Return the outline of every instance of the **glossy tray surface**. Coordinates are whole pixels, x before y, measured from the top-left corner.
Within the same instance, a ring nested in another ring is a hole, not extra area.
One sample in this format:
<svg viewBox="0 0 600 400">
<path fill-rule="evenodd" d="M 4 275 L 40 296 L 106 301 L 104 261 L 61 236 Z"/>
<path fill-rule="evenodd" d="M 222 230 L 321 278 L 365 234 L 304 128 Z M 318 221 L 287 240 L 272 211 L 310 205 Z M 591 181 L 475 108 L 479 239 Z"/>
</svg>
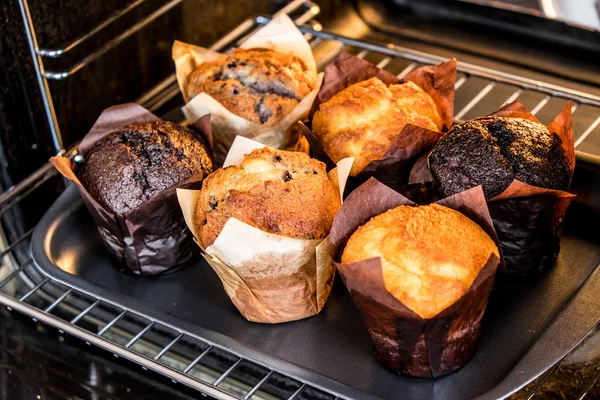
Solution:
<svg viewBox="0 0 600 400">
<path fill-rule="evenodd" d="M 567 213 L 561 252 L 553 269 L 533 280 L 517 282 L 497 280 L 484 319 L 478 348 L 473 359 L 461 370 L 437 380 L 426 380 L 399 376 L 387 370 L 374 359 L 368 333 L 340 278 L 336 280 L 331 296 L 323 311 L 313 318 L 279 325 L 266 325 L 247 322 L 236 310 L 226 295 L 216 274 L 204 261 L 162 277 L 144 279 L 121 274 L 114 268 L 102 244 L 93 222 L 74 187 L 69 187 L 51 208 L 36 229 L 32 241 L 33 258 L 41 271 L 52 278 L 137 312 L 165 322 L 226 347 L 246 357 L 349 398 L 417 399 L 434 398 L 438 399 L 497 398 L 508 395 L 547 369 L 568 352 L 600 319 L 599 295 L 600 291 L 600 214 L 600 165 L 594 157 L 579 157 L 571 191 L 579 195 Z"/>
</svg>

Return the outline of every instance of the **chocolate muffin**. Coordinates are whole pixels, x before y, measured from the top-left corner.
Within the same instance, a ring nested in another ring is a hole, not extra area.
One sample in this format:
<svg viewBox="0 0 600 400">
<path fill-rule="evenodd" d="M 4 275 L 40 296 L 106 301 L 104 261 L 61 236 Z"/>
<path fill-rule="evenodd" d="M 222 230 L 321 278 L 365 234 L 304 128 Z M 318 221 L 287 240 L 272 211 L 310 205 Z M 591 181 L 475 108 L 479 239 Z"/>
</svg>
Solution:
<svg viewBox="0 0 600 400">
<path fill-rule="evenodd" d="M 490 199 L 504 191 L 514 179 L 535 186 L 551 189 L 564 190 L 568 185 L 571 176 L 568 160 L 564 152 L 561 139 L 558 135 L 549 131 L 543 124 L 520 118 L 486 117 L 468 121 L 453 127 L 446 135 L 441 138 L 429 157 L 430 170 L 442 194 L 448 196 L 482 184 L 486 199 Z"/>
<path fill-rule="evenodd" d="M 216 171 L 204 180 L 197 208 L 196 219 L 201 245 L 206 248 L 213 243 L 229 219 L 233 217 L 266 232 L 299 239 L 323 239 L 328 235 L 334 217 L 340 206 L 339 189 L 328 179 L 324 164 L 303 153 L 278 150 L 267 147 L 253 151 L 245 156 L 240 166 L 230 166 Z"/>
<path fill-rule="evenodd" d="M 81 182 L 95 200 L 112 213 L 122 216 L 169 188 L 181 183 L 193 175 L 202 173 L 206 175 L 212 171 L 212 162 L 204 140 L 191 129 L 170 122 L 158 121 L 144 124 L 132 124 L 111 133 L 92 147 L 86 155 L 84 163 L 78 175 Z"/>
<path fill-rule="evenodd" d="M 305 96 L 313 90 L 316 84 L 316 77 L 308 69 L 304 61 L 297 57 L 268 49 L 253 48 L 255 49 L 237 49 L 232 52 L 224 63 L 203 63 L 188 76 L 184 88 L 189 100 L 203 92 L 207 93 L 224 106 L 229 111 L 250 121 L 271 126 L 279 122 L 292 111 Z"/>
</svg>

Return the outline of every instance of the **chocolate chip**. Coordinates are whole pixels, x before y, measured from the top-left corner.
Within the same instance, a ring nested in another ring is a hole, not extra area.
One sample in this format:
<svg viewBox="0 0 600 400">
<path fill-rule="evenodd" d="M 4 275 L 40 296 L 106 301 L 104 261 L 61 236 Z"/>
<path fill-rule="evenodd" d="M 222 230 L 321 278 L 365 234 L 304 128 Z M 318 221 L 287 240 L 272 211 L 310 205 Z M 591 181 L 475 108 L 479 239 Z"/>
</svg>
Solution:
<svg viewBox="0 0 600 400">
<path fill-rule="evenodd" d="M 287 182 L 292 180 L 293 179 L 291 174 L 286 170 L 283 175 L 283 178 L 284 182 Z"/>
<path fill-rule="evenodd" d="M 276 155 L 273 157 L 273 161 L 276 162 L 281 162 L 282 160 L 281 156 L 280 155 Z"/>
<path fill-rule="evenodd" d="M 236 88 L 235 90 L 234 88 L 233 93 L 235 95 L 239 94 L 239 92 Z"/>
<path fill-rule="evenodd" d="M 280 232 L 280 229 L 276 222 L 271 220 L 267 220 L 266 222 L 265 220 L 265 227 L 270 231 L 274 233 Z"/>
<path fill-rule="evenodd" d="M 241 62 L 240 63 L 241 66 L 246 66 L 247 64 L 247 63 L 243 61 Z"/>
<path fill-rule="evenodd" d="M 212 196 L 209 196 L 209 205 L 213 211 L 214 210 L 215 210 L 218 204 L 218 202 L 215 197 L 215 196 L 210 195 Z"/>
<path fill-rule="evenodd" d="M 236 68 L 237 66 L 237 62 L 234 61 L 227 64 L 228 69 L 229 68 Z"/>
<path fill-rule="evenodd" d="M 317 172 L 314 168 L 313 170 L 313 174 L 317 175 L 318 174 L 318 170 Z"/>
</svg>

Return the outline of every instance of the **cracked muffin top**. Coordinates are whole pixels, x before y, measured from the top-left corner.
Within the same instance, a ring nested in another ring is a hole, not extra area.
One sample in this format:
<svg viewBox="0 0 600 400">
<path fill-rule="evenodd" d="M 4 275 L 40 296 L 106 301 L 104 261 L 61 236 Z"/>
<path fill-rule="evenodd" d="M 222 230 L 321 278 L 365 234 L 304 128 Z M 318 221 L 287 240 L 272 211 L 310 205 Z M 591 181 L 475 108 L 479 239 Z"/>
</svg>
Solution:
<svg viewBox="0 0 600 400">
<path fill-rule="evenodd" d="M 347 157 L 355 157 L 350 174 L 354 177 L 371 162 L 382 158 L 402 131 L 406 124 L 411 124 L 437 131 L 441 129 L 443 125 L 437 106 L 429 95 L 412 81 L 387 86 L 379 78 L 375 77 L 351 85 L 339 92 L 326 102 L 322 103 L 313 118 L 312 125 L 313 132 L 319 140 L 328 156 L 335 162 Z"/>
<path fill-rule="evenodd" d="M 189 99 L 203 92 L 207 93 L 224 106 L 229 111 L 250 121 L 271 126 L 279 122 L 293 110 L 303 98 L 315 88 L 316 82 L 316 76 L 308 69 L 303 60 L 295 56 L 267 49 L 253 48 L 255 49 L 236 49 L 229 55 L 224 63 L 210 62 L 201 64 L 187 78 L 184 88 Z"/>
<path fill-rule="evenodd" d="M 212 170 L 212 161 L 203 139 L 191 129 L 169 122 L 158 121 L 144 124 L 132 124 L 110 134 L 95 144 L 86 155 L 84 163 L 78 175 L 81 182 L 93 198 L 112 213 L 122 216 L 169 188 L 179 184 L 193 175 L 201 173 L 208 175 Z"/>
<path fill-rule="evenodd" d="M 328 235 L 335 215 L 340 206 L 339 190 L 328 178 L 324 164 L 303 153 L 265 148 L 257 149 L 246 155 L 240 166 L 231 166 L 215 171 L 204 180 L 196 213 L 196 223 L 201 245 L 206 248 L 214 242 L 231 216 L 266 232 L 299 239 L 323 239 Z"/>
<path fill-rule="evenodd" d="M 545 125 L 522 118 L 493 117 L 474 119 L 455 126 L 440 140 L 429 156 L 430 169 L 443 195 L 448 196 L 468 189 L 475 186 L 482 185 L 486 198 L 490 199 L 501 193 L 516 179 L 524 183 L 543 188 L 562 190 L 566 189 L 571 177 L 569 162 L 562 146 L 562 141 L 558 135 L 549 131 Z"/>
<path fill-rule="evenodd" d="M 342 255 L 342 263 L 350 263 L 380 257 L 383 279 L 386 290 L 393 296 L 411 310 L 423 318 L 432 318 L 454 303 L 470 288 L 480 271 L 486 264 L 491 254 L 499 258 L 499 251 L 494 242 L 481 227 L 459 212 L 443 206 L 434 204 L 426 206 L 399 206 L 372 218 L 356 230 L 349 239 Z"/>
</svg>

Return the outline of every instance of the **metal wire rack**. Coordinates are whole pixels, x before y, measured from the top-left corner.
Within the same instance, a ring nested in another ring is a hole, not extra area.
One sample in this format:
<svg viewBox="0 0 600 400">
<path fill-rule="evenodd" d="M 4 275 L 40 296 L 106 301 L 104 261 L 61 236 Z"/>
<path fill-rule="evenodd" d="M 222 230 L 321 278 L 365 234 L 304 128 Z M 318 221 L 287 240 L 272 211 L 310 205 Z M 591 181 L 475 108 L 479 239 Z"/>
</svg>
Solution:
<svg viewBox="0 0 600 400">
<path fill-rule="evenodd" d="M 29 245 L 32 229 L 13 241 L 1 236 L 0 301 L 9 309 L 15 310 L 112 353 L 117 357 L 122 357 L 199 391 L 203 394 L 221 399 L 336 399 L 341 397 L 329 390 L 250 359 L 198 336 L 118 304 L 42 275 L 31 259 Z M 575 119 L 584 122 L 576 125 L 576 147 L 582 146 L 600 126 L 600 97 L 470 64 L 458 62 L 459 76 L 456 83 L 456 122 L 491 111 L 503 104 L 520 98 L 542 120 L 545 112 L 550 116 L 570 98 Z M 402 78 L 421 65 L 440 63 L 443 58 L 393 45 L 356 40 L 325 31 L 313 18 L 320 10 L 313 2 L 293 1 L 279 12 L 293 14 L 296 22 L 311 44 L 320 69 L 342 51 L 353 52 Z M 155 18 L 154 13 L 92 53 L 64 72 L 44 71 L 42 57 L 60 57 L 144 1 L 138 0 L 110 19 L 62 49 L 42 49 L 37 46 L 26 2 L 21 0 L 23 16 L 29 23 L 30 44 L 37 61 L 38 80 L 45 94 L 47 117 L 56 128 L 53 132 L 57 149 L 64 152 L 47 85 L 47 79 L 62 79 L 76 72 Z M 30 177 L 0 196 L 0 217 L 15 210 L 20 202 L 49 180 L 57 178 L 50 166 L 46 165 Z M 212 46 L 214 50 L 224 51 L 236 46 L 256 29 L 270 21 L 271 17 L 260 16 L 247 20 Z M 171 76 L 138 100 L 149 109 L 156 109 L 178 94 L 175 77 Z M 181 0 L 167 2 L 157 13 L 177 5 Z"/>
</svg>

